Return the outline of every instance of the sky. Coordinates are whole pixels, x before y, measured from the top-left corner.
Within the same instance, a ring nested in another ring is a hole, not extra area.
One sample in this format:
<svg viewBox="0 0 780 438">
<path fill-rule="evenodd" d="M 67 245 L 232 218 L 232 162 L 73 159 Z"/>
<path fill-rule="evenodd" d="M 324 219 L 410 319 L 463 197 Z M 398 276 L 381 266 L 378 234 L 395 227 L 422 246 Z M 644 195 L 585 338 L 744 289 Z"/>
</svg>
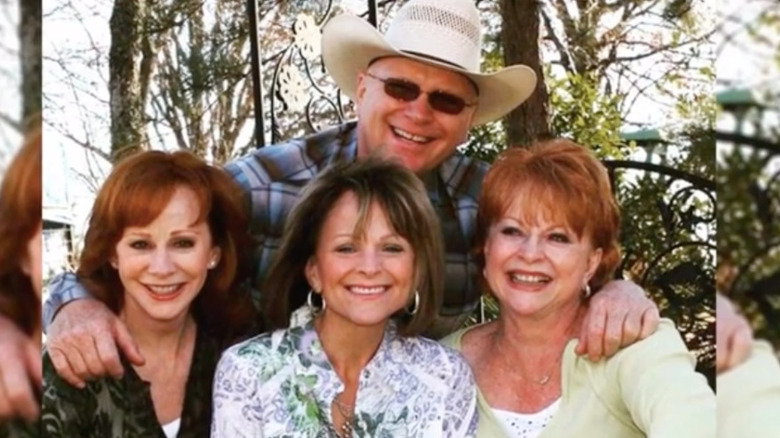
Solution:
<svg viewBox="0 0 780 438">
<path fill-rule="evenodd" d="M 0 101 L 2 105 L 0 112 L 17 120 L 21 111 L 20 76 L 20 64 L 18 56 L 19 42 L 17 31 L 19 13 L 16 1 L 8 2 L 0 2 L 0 42 L 0 59 L 2 59 L 2 66 L 0 66 Z M 5 123 L 0 122 L 0 174 L 4 170 L 12 154 L 21 142 L 21 137 L 17 131 Z"/>
</svg>

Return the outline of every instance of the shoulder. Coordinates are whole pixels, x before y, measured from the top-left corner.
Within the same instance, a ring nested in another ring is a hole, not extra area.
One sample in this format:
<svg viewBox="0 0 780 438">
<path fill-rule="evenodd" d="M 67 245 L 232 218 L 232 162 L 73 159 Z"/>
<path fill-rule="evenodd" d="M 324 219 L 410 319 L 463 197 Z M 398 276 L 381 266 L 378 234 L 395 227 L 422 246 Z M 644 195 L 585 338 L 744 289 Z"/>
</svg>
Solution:
<svg viewBox="0 0 780 438">
<path fill-rule="evenodd" d="M 458 386 L 471 382 L 473 378 L 470 368 L 460 353 L 454 349 L 436 341 L 422 337 L 400 337 L 391 343 L 392 354 L 398 362 L 410 364 L 413 371 L 445 383 L 449 386 Z"/>
<path fill-rule="evenodd" d="M 481 160 L 463 155 L 462 153 L 455 153 L 443 162 L 439 168 L 439 174 L 442 179 L 456 195 L 477 200 L 483 179 L 489 168 L 489 164 Z"/>
<path fill-rule="evenodd" d="M 663 386 L 660 381 L 670 385 L 674 382 L 684 387 L 697 388 L 707 386 L 705 377 L 695 371 L 696 358 L 687 348 L 680 334 L 671 320 L 663 318 L 655 332 L 646 338 L 622 349 L 612 357 L 594 363 L 583 357 L 575 357 L 572 343 L 567 348 L 567 354 L 574 358 L 574 372 L 582 376 L 587 375 L 593 387 L 599 392 L 611 393 L 615 398 L 620 398 L 619 394 L 640 391 L 654 390 Z"/>
<path fill-rule="evenodd" d="M 639 358 L 650 359 L 653 357 L 660 357 L 669 354 L 681 354 L 688 357 L 692 365 L 695 364 L 695 357 L 689 352 L 681 335 L 677 329 L 673 321 L 666 318 L 662 318 L 656 331 L 646 338 L 624 348 L 617 353 L 613 359 L 617 362 L 628 361 Z"/>
<path fill-rule="evenodd" d="M 488 330 L 493 323 L 485 323 L 471 326 L 460 329 L 448 335 L 440 340 L 439 342 L 445 346 L 454 349 L 462 354 L 467 345 L 473 342 L 473 337 L 477 336 L 481 339 L 486 330 Z"/>
<path fill-rule="evenodd" d="M 235 374 L 250 376 L 269 376 L 274 375 L 293 366 L 301 352 L 306 349 L 305 345 L 315 341 L 316 335 L 313 331 L 297 328 L 283 329 L 261 334 L 234 345 L 229 348 L 223 353 L 218 366 L 218 375 Z"/>
<path fill-rule="evenodd" d="M 257 149 L 227 164 L 224 168 L 241 184 L 245 179 L 253 180 L 253 185 L 278 181 L 306 179 L 310 179 L 337 157 L 343 155 L 348 156 L 353 154 L 355 122 L 349 122 L 310 135 Z"/>
<path fill-rule="evenodd" d="M 280 341 L 286 336 L 285 330 L 279 330 L 272 332 L 260 334 L 233 345 L 228 348 L 222 353 L 220 361 L 220 367 L 224 367 L 224 363 L 229 363 L 237 365 L 244 365 L 249 366 L 262 365 L 268 357 L 278 354 Z"/>
</svg>

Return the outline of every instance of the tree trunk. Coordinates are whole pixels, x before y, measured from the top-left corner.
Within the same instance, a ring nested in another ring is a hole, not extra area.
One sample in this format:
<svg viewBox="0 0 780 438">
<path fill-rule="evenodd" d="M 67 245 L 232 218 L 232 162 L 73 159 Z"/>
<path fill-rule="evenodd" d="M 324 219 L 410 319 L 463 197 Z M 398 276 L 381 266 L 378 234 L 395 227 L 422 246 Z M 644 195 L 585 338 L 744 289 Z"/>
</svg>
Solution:
<svg viewBox="0 0 780 438">
<path fill-rule="evenodd" d="M 27 127 L 25 123 L 30 122 L 32 116 L 40 116 L 42 105 L 41 91 L 42 85 L 41 58 L 41 21 L 42 9 L 41 0 L 19 0 L 19 6 L 20 18 L 18 31 L 20 42 L 21 88 L 22 101 L 21 116 L 21 125 L 24 131 Z"/>
<path fill-rule="evenodd" d="M 142 78 L 143 48 L 145 25 L 148 18 L 148 5 L 146 0 L 115 0 L 110 21 L 111 43 L 109 54 L 109 76 L 111 135 L 111 158 L 114 163 L 125 155 L 144 148 L 144 117 L 145 111 Z"/>
<path fill-rule="evenodd" d="M 514 146 L 525 146 L 537 140 L 549 137 L 550 133 L 547 114 L 547 104 L 548 96 L 541 67 L 539 51 L 539 28 L 540 24 L 538 0 L 500 0 L 500 7 L 502 18 L 501 40 L 503 47 L 505 65 L 524 64 L 532 68 L 536 73 L 538 80 L 536 88 L 530 98 L 506 117 L 508 144 Z"/>
</svg>

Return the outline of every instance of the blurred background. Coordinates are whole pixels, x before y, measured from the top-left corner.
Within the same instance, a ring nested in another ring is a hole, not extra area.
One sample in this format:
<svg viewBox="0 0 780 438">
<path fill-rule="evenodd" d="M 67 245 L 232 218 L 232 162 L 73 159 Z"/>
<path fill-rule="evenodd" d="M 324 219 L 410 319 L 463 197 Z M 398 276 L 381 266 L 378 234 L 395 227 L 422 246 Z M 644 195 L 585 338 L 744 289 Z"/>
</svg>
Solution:
<svg viewBox="0 0 780 438">
<path fill-rule="evenodd" d="M 753 324 L 758 337 L 767 338 L 780 348 L 780 180 L 780 58 L 780 2 L 773 0 L 757 0 L 745 1 L 729 0 L 720 2 L 717 48 L 718 54 L 716 89 L 719 109 L 716 129 L 717 145 L 718 218 L 718 289 L 738 303 Z"/>
</svg>

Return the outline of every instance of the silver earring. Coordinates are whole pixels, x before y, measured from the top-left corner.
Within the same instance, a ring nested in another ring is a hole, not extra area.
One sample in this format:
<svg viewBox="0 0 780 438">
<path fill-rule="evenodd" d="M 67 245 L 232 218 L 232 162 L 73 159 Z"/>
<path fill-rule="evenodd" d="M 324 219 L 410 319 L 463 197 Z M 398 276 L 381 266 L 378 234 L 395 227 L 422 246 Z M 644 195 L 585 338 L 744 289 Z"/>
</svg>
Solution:
<svg viewBox="0 0 780 438">
<path fill-rule="evenodd" d="M 584 298 L 589 298 L 591 295 L 591 289 L 590 285 L 586 283 L 584 286 L 583 291 Z"/>
<path fill-rule="evenodd" d="M 323 297 L 322 302 L 322 308 L 318 308 L 313 305 L 312 298 L 314 293 L 315 293 L 313 289 L 310 289 L 310 290 L 307 296 L 307 305 L 309 309 L 312 314 L 316 314 L 320 312 L 325 310 L 326 306 L 327 306 L 325 301 Z"/>
<path fill-rule="evenodd" d="M 216 267 L 217 263 L 218 262 L 214 259 L 212 259 L 208 264 L 208 269 L 214 269 Z"/>
<path fill-rule="evenodd" d="M 419 309 L 419 305 L 420 299 L 418 290 L 415 290 L 414 295 L 414 304 L 412 309 L 405 308 L 406 312 L 410 315 L 415 315 Z"/>
</svg>

